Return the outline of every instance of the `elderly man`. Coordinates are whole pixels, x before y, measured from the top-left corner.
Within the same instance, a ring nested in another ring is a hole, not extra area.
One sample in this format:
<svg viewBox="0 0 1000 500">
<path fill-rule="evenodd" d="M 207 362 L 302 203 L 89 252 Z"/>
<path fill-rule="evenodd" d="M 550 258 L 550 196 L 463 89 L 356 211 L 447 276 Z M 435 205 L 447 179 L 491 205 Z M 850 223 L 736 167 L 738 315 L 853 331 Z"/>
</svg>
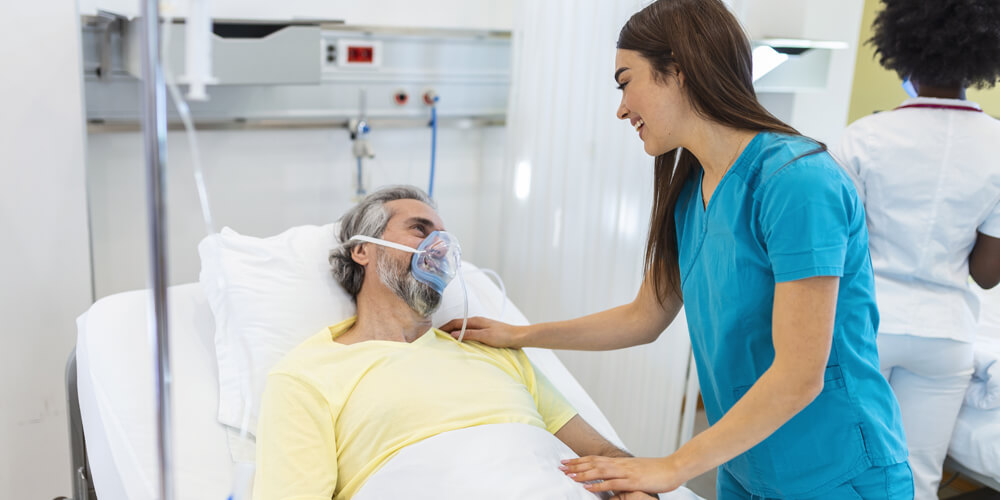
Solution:
<svg viewBox="0 0 1000 500">
<path fill-rule="evenodd" d="M 445 227 L 426 195 L 415 187 L 397 186 L 372 193 L 341 218 L 340 246 L 331 251 L 332 273 L 357 303 L 357 316 L 319 332 L 292 351 L 269 373 L 257 436 L 258 462 L 254 499 L 344 499 L 354 497 L 369 478 L 405 448 L 443 433 L 493 424 L 523 424 L 548 431 L 579 455 L 627 456 L 589 426 L 540 372 L 536 372 L 523 351 L 490 347 L 474 342 L 459 342 L 440 330 L 431 328 L 430 315 L 438 307 L 447 271 L 448 262 L 433 259 L 447 259 L 448 238 L 439 236 Z M 414 274 L 412 253 L 401 248 L 416 249 L 430 237 L 440 244 L 424 256 L 431 260 Z M 557 460 L 550 464 L 553 478 L 562 480 Z M 491 453 L 513 453 L 515 463 L 520 447 Z M 581 499 L 591 494 L 577 484 Z M 483 497 L 497 492 L 463 493 Z M 506 474 L 502 471 L 479 471 L 488 474 Z"/>
</svg>

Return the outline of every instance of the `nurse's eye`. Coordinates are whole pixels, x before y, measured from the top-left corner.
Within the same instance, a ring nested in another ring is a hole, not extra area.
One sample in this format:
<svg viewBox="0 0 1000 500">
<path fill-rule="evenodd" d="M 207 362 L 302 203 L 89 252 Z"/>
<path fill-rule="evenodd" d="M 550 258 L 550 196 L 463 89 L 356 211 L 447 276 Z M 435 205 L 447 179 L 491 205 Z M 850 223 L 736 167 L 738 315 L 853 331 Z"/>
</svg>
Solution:
<svg viewBox="0 0 1000 500">
<path fill-rule="evenodd" d="M 624 90 L 624 89 L 629 82 L 621 82 L 617 87 L 618 90 Z"/>
</svg>

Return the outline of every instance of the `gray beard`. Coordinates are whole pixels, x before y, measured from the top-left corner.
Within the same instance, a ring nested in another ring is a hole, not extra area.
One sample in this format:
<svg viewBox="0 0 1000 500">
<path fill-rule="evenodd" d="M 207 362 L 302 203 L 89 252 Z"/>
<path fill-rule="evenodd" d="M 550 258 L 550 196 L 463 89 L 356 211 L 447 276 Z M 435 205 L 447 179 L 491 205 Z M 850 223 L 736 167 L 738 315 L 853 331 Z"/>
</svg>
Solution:
<svg viewBox="0 0 1000 500">
<path fill-rule="evenodd" d="M 409 266 L 401 266 L 388 256 L 386 252 L 379 247 L 376 251 L 376 262 L 377 270 L 381 282 L 407 303 L 410 308 L 423 318 L 427 318 L 439 308 L 442 297 L 438 292 L 429 286 L 416 280 L 410 271 Z"/>
</svg>

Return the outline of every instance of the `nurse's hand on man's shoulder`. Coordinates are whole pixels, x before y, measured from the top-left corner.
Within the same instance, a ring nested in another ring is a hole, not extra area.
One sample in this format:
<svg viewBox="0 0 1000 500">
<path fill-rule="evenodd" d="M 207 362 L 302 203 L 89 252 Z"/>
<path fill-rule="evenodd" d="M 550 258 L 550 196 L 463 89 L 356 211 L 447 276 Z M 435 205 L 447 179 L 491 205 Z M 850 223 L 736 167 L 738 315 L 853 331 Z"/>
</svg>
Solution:
<svg viewBox="0 0 1000 500">
<path fill-rule="evenodd" d="M 517 342 L 517 337 L 520 327 L 482 317 L 469 317 L 463 341 L 471 340 L 481 342 L 491 346 L 503 348 L 514 348 L 523 347 Z M 439 329 L 448 333 L 457 340 L 461 334 L 463 319 L 459 318 L 449 321 Z"/>
</svg>

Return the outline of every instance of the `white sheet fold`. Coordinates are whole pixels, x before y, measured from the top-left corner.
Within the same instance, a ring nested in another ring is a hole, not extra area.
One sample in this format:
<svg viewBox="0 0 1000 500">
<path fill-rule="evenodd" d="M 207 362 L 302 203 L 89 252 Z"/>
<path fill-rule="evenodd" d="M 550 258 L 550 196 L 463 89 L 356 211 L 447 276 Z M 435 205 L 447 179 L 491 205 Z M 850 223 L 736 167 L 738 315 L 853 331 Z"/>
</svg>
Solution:
<svg viewBox="0 0 1000 500">
<path fill-rule="evenodd" d="M 976 343 L 974 357 L 974 370 L 971 382 L 966 392 L 964 404 L 973 408 L 986 410 L 1000 408 L 1000 339 L 978 337 Z"/>
</svg>

